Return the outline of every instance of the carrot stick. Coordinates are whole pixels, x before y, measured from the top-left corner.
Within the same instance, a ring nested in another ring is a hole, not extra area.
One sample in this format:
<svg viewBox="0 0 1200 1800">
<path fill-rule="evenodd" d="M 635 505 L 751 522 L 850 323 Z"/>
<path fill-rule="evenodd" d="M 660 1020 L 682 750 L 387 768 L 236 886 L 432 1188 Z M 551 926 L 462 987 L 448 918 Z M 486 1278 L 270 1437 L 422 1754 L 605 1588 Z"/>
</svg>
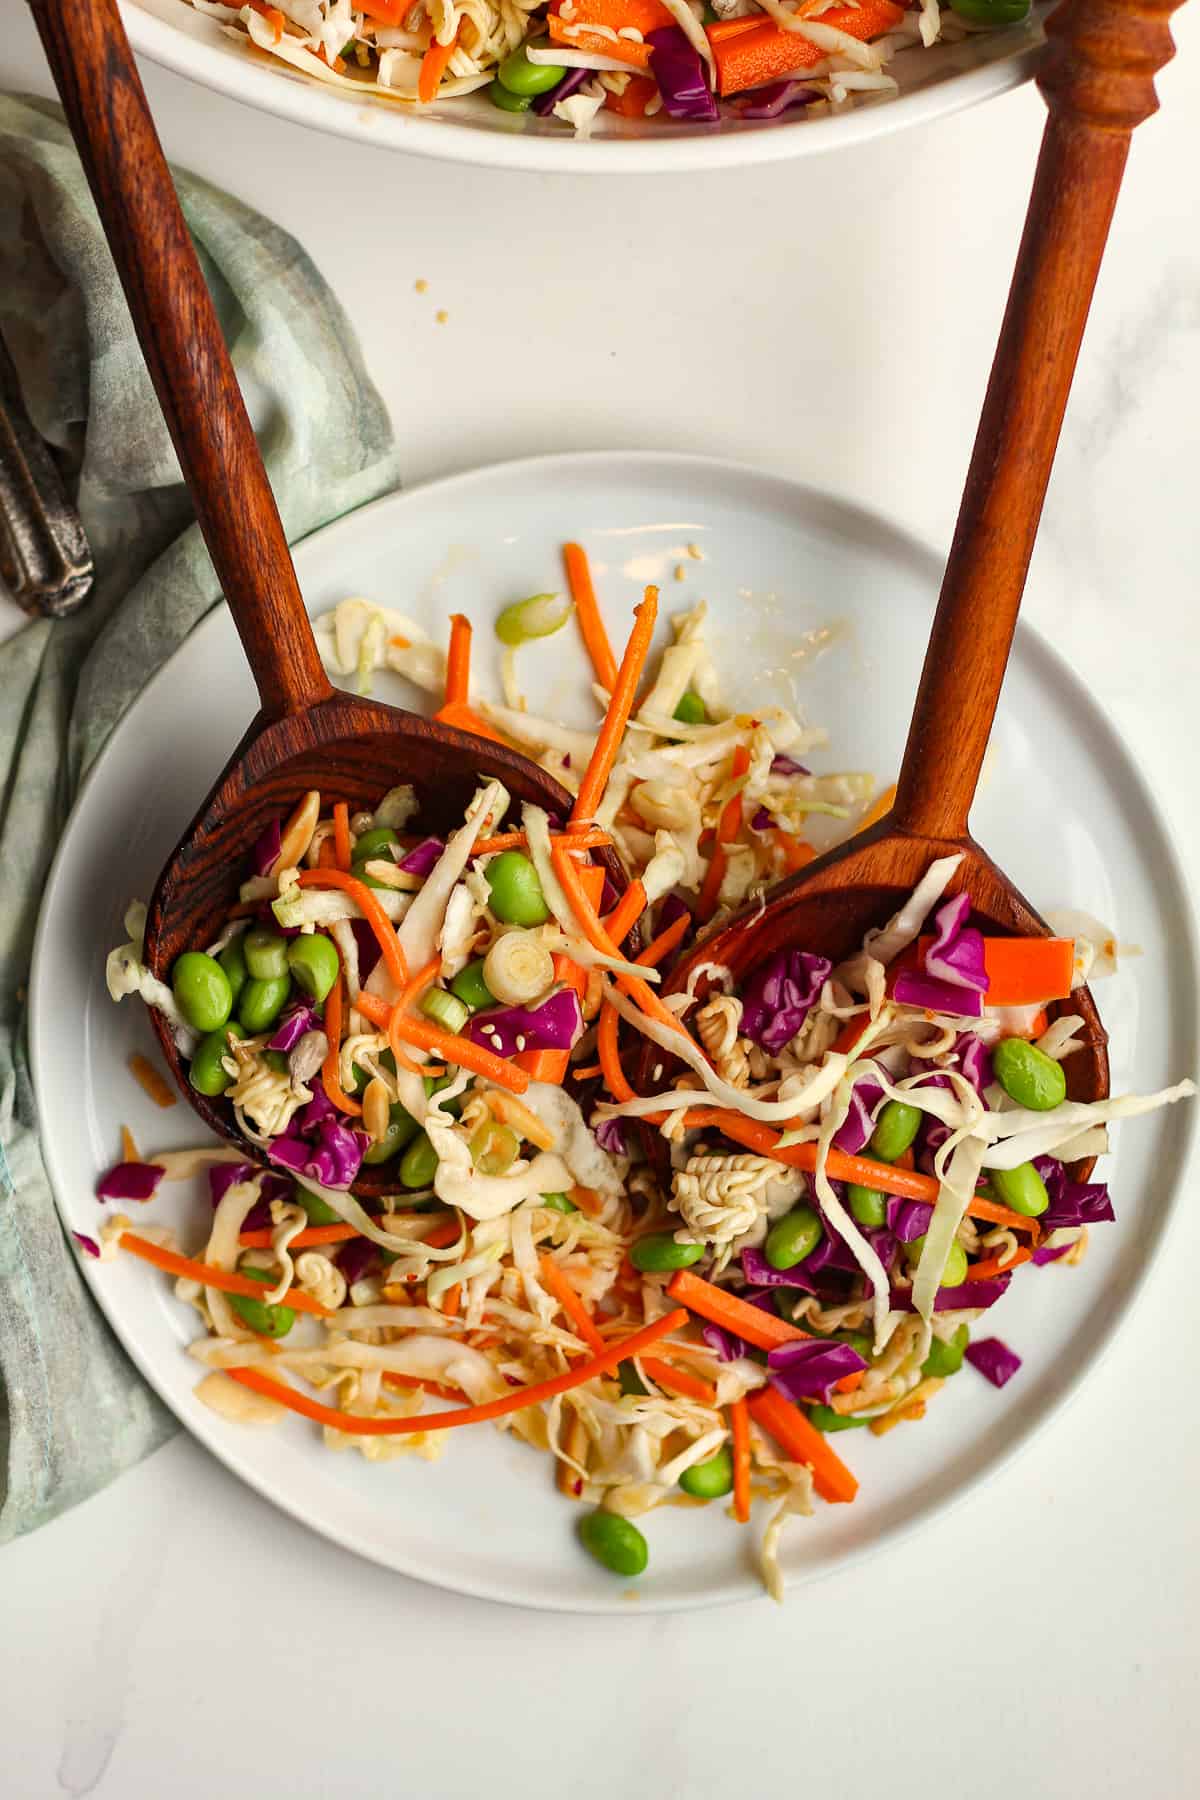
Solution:
<svg viewBox="0 0 1200 1800">
<path fill-rule="evenodd" d="M 570 1063 L 570 1052 L 556 1049 L 540 1049 L 518 1053 L 512 1060 L 515 1065 L 526 1072 L 533 1081 L 560 1086 L 564 1080 Z M 561 953 L 556 953 L 553 959 L 555 980 L 571 987 L 582 1001 L 587 986 L 588 970 Z M 576 865 L 580 882 L 593 908 L 598 910 L 604 886 L 604 869 L 597 864 Z"/>
<path fill-rule="evenodd" d="M 461 1293 L 461 1284 L 456 1283 L 445 1292 L 442 1304 L 442 1311 L 444 1317 L 457 1317 L 459 1312 Z"/>
<path fill-rule="evenodd" d="M 355 1226 L 340 1223 L 321 1226 L 308 1227 L 289 1240 L 288 1250 L 345 1242 L 360 1235 Z M 274 1233 L 272 1229 L 256 1230 L 243 1230 L 239 1235 L 239 1243 L 246 1248 L 272 1249 Z"/>
<path fill-rule="evenodd" d="M 452 1412 L 405 1419 L 364 1418 L 319 1404 L 287 1385 L 260 1374 L 257 1369 L 241 1368 L 226 1371 L 233 1379 L 313 1421 L 355 1435 L 403 1435 L 487 1422 L 544 1402 L 611 1371 L 623 1360 L 636 1356 L 687 1322 L 686 1312 L 679 1308 L 625 1338 L 605 1347 L 603 1353 L 547 1381 L 532 1384 L 498 1399 Z"/>
<path fill-rule="evenodd" d="M 749 1413 L 746 1398 L 742 1397 L 732 1403 L 729 1410 L 732 1441 L 734 1514 L 739 1523 L 748 1523 L 750 1516 L 750 1452 Z"/>
<path fill-rule="evenodd" d="M 323 1022 L 328 1044 L 327 1052 L 320 1071 L 323 1088 L 330 1102 L 338 1111 L 351 1116 L 362 1115 L 362 1103 L 345 1093 L 340 1083 L 340 1049 L 343 1009 L 343 980 L 340 972 L 326 998 Z"/>
<path fill-rule="evenodd" d="M 435 720 L 470 734 L 507 747 L 507 741 L 483 719 L 475 709 L 465 702 L 447 702 L 434 715 Z"/>
<path fill-rule="evenodd" d="M 1071 938 L 1001 937 L 985 936 L 983 940 L 984 967 L 989 983 L 985 998 L 989 1006 L 1023 1006 L 1070 997 L 1074 968 L 1074 942 Z M 930 935 L 918 939 L 918 955 L 922 963 L 934 940 Z"/>
<path fill-rule="evenodd" d="M 552 834 L 552 842 L 557 842 L 574 851 L 610 845 L 612 841 L 611 833 L 595 828 L 583 831 Z M 525 831 L 513 831 L 490 838 L 477 840 L 472 853 L 476 857 L 516 848 L 527 849 L 527 837 Z"/>
<path fill-rule="evenodd" d="M 405 1017 L 409 1008 L 436 976 L 440 967 L 441 957 L 437 955 L 404 987 L 387 1020 L 389 1047 L 398 1065 L 411 1073 L 424 1075 L 428 1070 L 408 1056 L 402 1047 L 399 1021 Z"/>
<path fill-rule="evenodd" d="M 816 856 L 816 852 L 810 844 L 796 837 L 782 828 L 775 828 L 770 834 L 772 840 L 781 853 L 787 873 L 794 873 L 807 866 Z"/>
<path fill-rule="evenodd" d="M 508 1060 L 464 1037 L 446 1032 L 426 1020 L 403 1016 L 395 1009 L 390 1027 L 402 1041 L 435 1052 L 447 1062 L 472 1071 L 513 1092 L 523 1093 L 530 1083 L 527 1073 Z"/>
<path fill-rule="evenodd" d="M 458 46 L 461 27 L 461 22 L 450 44 L 440 44 L 435 40 L 431 42 L 422 59 L 418 79 L 418 99 L 423 104 L 429 104 L 434 99 L 443 76 Z"/>
<path fill-rule="evenodd" d="M 619 1015 L 607 1000 L 602 1007 L 597 1026 L 597 1051 L 600 1061 L 600 1068 L 610 1093 L 619 1103 L 632 1099 L 635 1093 L 625 1078 L 620 1062 L 618 1043 Z M 655 966 L 676 947 L 691 925 L 690 916 L 682 914 L 663 930 L 635 960 L 640 965 Z"/>
<path fill-rule="evenodd" d="M 871 1023 L 869 1013 L 864 1012 L 844 1022 L 831 1047 L 832 1052 L 836 1054 L 849 1055 Z"/>
<path fill-rule="evenodd" d="M 820 62 L 827 53 L 799 34 L 785 30 L 754 15 L 750 21 L 727 21 L 728 26 L 749 25 L 745 30 L 722 29 L 720 23 L 707 29 L 716 64 L 719 94 L 724 96 L 762 85 Z M 889 0 L 863 0 L 861 5 L 834 7 L 822 14 L 819 23 L 837 28 L 864 42 L 894 27 L 904 18 L 903 9 Z"/>
<path fill-rule="evenodd" d="M 127 1126 L 121 1125 L 122 1162 L 142 1162 L 142 1158 L 132 1134 Z"/>
<path fill-rule="evenodd" d="M 568 853 L 554 846 L 551 853 L 552 863 L 586 937 L 593 947 L 612 957 L 619 957 L 619 950 L 602 927 L 581 883 L 579 868 Z M 684 1036 L 688 1035 L 680 1020 L 667 1008 L 649 986 L 639 979 L 619 973 L 615 978 L 619 988 L 635 1000 L 647 1015 Z"/>
<path fill-rule="evenodd" d="M 660 91 L 656 81 L 647 76 L 632 76 L 623 94 L 618 95 L 610 91 L 605 95 L 605 107 L 622 117 L 643 118 L 651 101 L 657 98 Z"/>
<path fill-rule="evenodd" d="M 769 1351 L 784 1344 L 808 1338 L 810 1334 L 774 1314 L 766 1313 L 687 1270 L 677 1270 L 668 1283 L 666 1291 L 677 1303 L 760 1349 Z"/>
<path fill-rule="evenodd" d="M 591 823 L 604 793 L 636 696 L 636 692 L 646 661 L 657 617 L 658 589 L 648 585 L 643 601 L 635 610 L 635 620 L 611 694 L 610 702 L 570 816 L 570 824 Z"/>
<path fill-rule="evenodd" d="M 397 987 L 402 988 L 408 980 L 407 964 L 393 927 L 372 891 L 360 879 L 339 869 L 301 869 L 297 882 L 301 887 L 338 888 L 346 892 L 357 904 L 377 938 L 385 965 Z"/>
<path fill-rule="evenodd" d="M 577 21 L 564 22 L 556 14 L 550 14 L 546 20 L 551 42 L 576 51 L 591 51 L 611 56 L 636 68 L 644 69 L 649 66 L 651 46 L 645 42 L 621 38 L 614 39 L 579 26 Z"/>
<path fill-rule="evenodd" d="M 168 1250 L 134 1233 L 124 1232 L 119 1241 L 120 1247 L 167 1273 L 227 1292 L 261 1299 L 263 1291 L 262 1284 L 235 1273 L 226 1271 Z M 295 1310 L 327 1317 L 329 1310 L 301 1289 L 293 1287 L 289 1289 L 282 1303 Z"/>
<path fill-rule="evenodd" d="M 333 806 L 334 845 L 336 866 L 346 873 L 351 870 L 351 850 L 348 817 L 348 805 L 342 801 Z"/>
<path fill-rule="evenodd" d="M 891 809 L 894 803 L 896 794 L 896 784 L 893 783 L 880 793 L 857 827 L 859 831 L 865 830 L 881 821 Z"/>
<path fill-rule="evenodd" d="M 716 839 L 698 902 L 698 915 L 703 922 L 712 917 L 718 905 L 720 889 L 727 867 L 725 846 L 735 841 L 741 828 L 743 812 L 742 798 L 740 790 L 726 801 L 718 821 Z M 740 744 L 734 751 L 732 762 L 732 775 L 736 779 L 745 775 L 749 767 L 749 752 Z"/>
<path fill-rule="evenodd" d="M 679 1369 L 670 1362 L 657 1358 L 641 1358 L 642 1369 L 657 1385 L 672 1389 L 682 1395 L 709 1406 L 716 1406 L 716 1389 L 712 1384 L 686 1370 Z"/>
<path fill-rule="evenodd" d="M 165 1079 L 143 1055 L 134 1052 L 128 1059 L 128 1066 L 135 1079 L 155 1104 L 164 1109 L 174 1105 L 178 1097 Z"/>
<path fill-rule="evenodd" d="M 807 1465 L 812 1471 L 815 1489 L 828 1503 L 852 1502 L 858 1492 L 858 1481 L 830 1448 L 825 1439 L 800 1409 L 770 1385 L 749 1396 L 747 1402 L 749 1413 L 760 1427 L 771 1436 L 792 1461 Z"/>
<path fill-rule="evenodd" d="M 1005 1258 L 998 1254 L 992 1257 L 969 1266 L 966 1281 L 988 1280 L 1014 1269 L 1031 1260 L 1033 1253 L 1031 1249 L 1019 1247 L 1015 1253 Z"/>
<path fill-rule="evenodd" d="M 543 1254 L 539 1260 L 539 1271 L 543 1285 L 556 1300 L 573 1327 L 577 1336 L 597 1355 L 602 1354 L 605 1345 L 584 1303 L 565 1273 L 549 1255 Z"/>
<path fill-rule="evenodd" d="M 457 613 L 451 616 L 451 627 L 445 674 L 444 700 L 446 704 L 453 705 L 468 702 L 472 628 L 470 622 L 464 615 Z"/>
<path fill-rule="evenodd" d="M 647 903 L 645 890 L 640 880 L 634 879 L 629 885 L 613 910 L 603 921 L 604 929 L 615 944 L 620 945 L 644 912 Z"/>
<path fill-rule="evenodd" d="M 617 678 L 617 666 L 606 628 L 597 603 L 586 553 L 578 543 L 569 543 L 563 546 L 563 557 L 566 575 L 584 642 L 599 684 L 611 695 L 615 689 Z"/>
</svg>

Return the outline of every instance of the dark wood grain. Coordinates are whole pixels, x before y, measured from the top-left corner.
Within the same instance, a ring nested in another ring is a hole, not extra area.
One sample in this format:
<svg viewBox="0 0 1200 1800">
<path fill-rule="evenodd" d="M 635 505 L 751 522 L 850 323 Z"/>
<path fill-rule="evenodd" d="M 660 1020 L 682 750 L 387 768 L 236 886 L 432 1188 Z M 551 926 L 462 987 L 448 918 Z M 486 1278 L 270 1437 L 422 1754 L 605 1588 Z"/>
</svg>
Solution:
<svg viewBox="0 0 1200 1800">
<path fill-rule="evenodd" d="M 1127 0 L 1064 0 L 1049 22 L 1050 47 L 1039 79 L 1049 110 L 1027 217 L 909 730 L 893 810 L 880 822 L 774 889 L 765 909 L 750 905 L 703 939 L 672 973 L 670 991 L 683 989 L 703 961 L 724 963 L 741 983 L 761 960 L 783 947 L 807 948 L 841 960 L 894 911 L 937 856 L 962 854 L 949 892 L 970 892 L 974 922 L 990 933 L 1047 935 L 1044 920 L 969 835 L 969 817 L 998 702 L 1069 391 L 1134 127 L 1156 108 L 1153 74 L 1174 54 L 1167 21 L 1178 0 L 1136 5 Z M 1085 1018 L 1085 1045 L 1064 1064 L 1070 1097 L 1088 1101 L 1108 1094 L 1107 1039 L 1091 994 L 1082 987 L 1063 1005 Z M 1051 890 L 1057 880 L 1055 845 L 1046 844 L 1044 885 Z M 643 1092 L 660 1051 L 644 1051 L 638 1071 Z M 1073 1170 L 1082 1179 L 1093 1167 L 1090 1159 Z"/>
<path fill-rule="evenodd" d="M 135 327 L 211 557 L 257 684 L 262 707 L 159 877 L 149 908 L 144 957 L 155 974 L 165 980 L 178 953 L 213 941 L 244 877 L 249 848 L 269 821 L 286 815 L 309 788 L 319 789 L 326 807 L 344 799 L 352 809 L 373 808 L 389 787 L 410 781 L 419 793 L 422 825 L 435 832 L 461 822 L 465 805 L 479 779 L 499 778 L 516 801 L 531 800 L 566 818 L 571 799 L 558 783 L 517 752 L 391 707 L 335 692 L 324 673 L 270 484 L 113 0 L 32 0 L 37 24 L 125 291 Z M 231 1108 L 197 1095 L 159 1014 L 152 1014 L 164 1054 L 185 1096 L 208 1125 L 261 1158 L 239 1133 Z M 386 1172 L 365 1170 L 356 1192 L 385 1191 Z M 600 855 L 619 890 L 626 880 L 614 854 Z"/>
</svg>

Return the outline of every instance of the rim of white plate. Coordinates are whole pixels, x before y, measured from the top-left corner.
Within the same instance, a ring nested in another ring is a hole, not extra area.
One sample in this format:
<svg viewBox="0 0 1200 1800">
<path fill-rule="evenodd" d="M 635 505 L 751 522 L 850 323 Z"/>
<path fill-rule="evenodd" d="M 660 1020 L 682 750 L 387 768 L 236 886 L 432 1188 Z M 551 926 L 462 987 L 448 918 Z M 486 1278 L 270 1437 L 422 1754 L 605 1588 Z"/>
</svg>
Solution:
<svg viewBox="0 0 1200 1800">
<path fill-rule="evenodd" d="M 119 0 L 132 47 L 162 67 L 260 111 L 362 143 L 444 161 L 544 173 L 664 174 L 737 168 L 832 152 L 908 127 L 947 117 L 1022 85 L 1034 76 L 1042 40 L 1002 42 L 1003 32 L 967 40 L 980 48 L 972 65 L 875 102 L 860 103 L 840 113 L 810 120 L 797 116 L 712 129 L 677 125 L 650 136 L 609 132 L 579 141 L 568 132 L 536 134 L 520 130 L 521 115 L 499 115 L 485 127 L 466 115 L 422 116 L 416 109 L 365 97 L 360 101 L 250 53 L 235 55 L 215 40 L 209 42 L 132 0 Z M 1038 3 L 1033 18 L 1039 22 L 1049 7 Z"/>
<path fill-rule="evenodd" d="M 628 474 L 631 468 L 681 471 L 772 490 L 802 509 L 814 510 L 928 573 L 935 597 L 945 559 L 931 546 L 886 518 L 837 496 L 747 464 L 703 455 L 599 450 L 517 459 L 448 475 L 388 494 L 319 530 L 293 548 L 302 565 L 304 547 L 344 531 L 360 531 L 367 516 L 421 507 L 430 493 L 461 493 L 503 479 L 543 480 L 562 466 Z M 880 1528 L 868 1541 L 845 1549 L 821 1567 L 806 1567 L 788 1578 L 792 1588 L 835 1575 L 910 1537 L 1005 1471 L 1049 1427 L 1104 1361 L 1145 1290 L 1177 1220 L 1185 1175 L 1196 1154 L 1198 1123 L 1194 1106 L 1177 1118 L 1167 1193 L 1149 1237 L 1141 1241 L 1136 1273 L 1109 1314 L 1090 1358 L 1070 1371 L 1032 1413 L 1023 1415 L 1004 1445 L 958 1482 L 950 1496 L 924 1502 L 909 1516 Z M 158 1382 L 154 1364 L 129 1337 L 101 1277 L 102 1265 L 85 1256 L 78 1265 L 106 1319 L 139 1372 L 192 1436 L 261 1497 L 329 1541 L 391 1571 L 471 1597 L 541 1611 L 628 1616 L 624 1597 L 530 1595 L 500 1580 L 452 1580 L 388 1553 L 350 1527 L 328 1525 L 305 1512 L 302 1496 L 291 1497 L 218 1435 L 216 1415 L 181 1416 Z M 1175 917 L 1183 999 L 1174 1025 L 1190 1046 L 1189 1067 L 1194 1065 L 1197 1045 L 1200 951 L 1194 902 L 1171 827 L 1120 732 L 1099 709 L 1086 685 L 1033 625 L 1018 625 L 1023 652 L 1052 676 L 1065 709 L 1081 711 L 1090 731 L 1104 735 L 1119 758 L 1122 776 L 1160 841 L 1167 906 Z M 36 1096 L 42 1089 L 44 1061 L 50 1053 L 51 1029 L 43 1030 L 40 1001 L 42 959 L 59 881 L 94 781 L 109 753 L 107 744 L 80 787 L 48 876 L 31 961 L 29 1016 L 30 1062 Z M 638 1613 L 691 1611 L 748 1600 L 762 1593 L 756 1577 L 748 1575 L 684 1597 L 639 1590 Z M 174 667 L 198 634 L 213 628 L 221 613 L 215 607 L 159 669 L 136 700 L 172 679 Z M 43 1143 L 43 1154 L 60 1218 L 68 1234 L 72 1228 L 61 1194 L 66 1187 L 52 1136 Z"/>
</svg>

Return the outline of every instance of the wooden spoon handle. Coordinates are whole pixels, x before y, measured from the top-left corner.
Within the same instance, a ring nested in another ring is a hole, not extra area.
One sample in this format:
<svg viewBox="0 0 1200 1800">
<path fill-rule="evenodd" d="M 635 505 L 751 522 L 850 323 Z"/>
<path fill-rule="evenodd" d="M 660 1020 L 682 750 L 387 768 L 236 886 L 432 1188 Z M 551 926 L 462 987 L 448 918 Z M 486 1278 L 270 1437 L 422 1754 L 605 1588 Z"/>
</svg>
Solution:
<svg viewBox="0 0 1200 1800">
<path fill-rule="evenodd" d="M 1134 126 L 1157 108 L 1153 76 L 1174 54 L 1167 19 L 1181 0 L 1064 0 L 1046 24 L 1050 41 L 1039 80 L 1049 111 L 1026 222 L 908 736 L 891 823 L 913 834 L 945 839 L 963 837 L 990 735 L 1071 382 Z"/>
<path fill-rule="evenodd" d="M 93 193 L 143 350 L 208 549 L 269 717 L 298 712 L 330 695 L 267 474 L 186 225 L 114 0 L 31 0 L 37 28 Z"/>
</svg>

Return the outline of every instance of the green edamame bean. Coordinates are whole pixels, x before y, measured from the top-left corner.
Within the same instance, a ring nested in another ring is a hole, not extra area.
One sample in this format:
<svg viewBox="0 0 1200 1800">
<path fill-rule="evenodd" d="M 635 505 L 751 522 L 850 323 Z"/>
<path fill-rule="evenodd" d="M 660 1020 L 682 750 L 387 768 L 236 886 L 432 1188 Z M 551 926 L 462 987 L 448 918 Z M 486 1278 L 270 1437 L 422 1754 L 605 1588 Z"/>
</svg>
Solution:
<svg viewBox="0 0 1200 1800">
<path fill-rule="evenodd" d="M 399 841 L 397 833 L 389 827 L 377 827 L 367 831 L 359 837 L 352 850 L 352 864 L 358 864 L 370 859 L 384 857 L 389 846 Z"/>
<path fill-rule="evenodd" d="M 405 1151 L 399 1169 L 400 1179 L 403 1186 L 411 1190 L 431 1187 L 439 1162 L 439 1158 L 428 1136 L 421 1130 Z"/>
<path fill-rule="evenodd" d="M 288 962 L 288 942 L 283 936 L 261 925 L 244 934 L 243 947 L 246 965 L 250 978 L 258 980 L 269 980 L 281 978 L 287 974 Z"/>
<path fill-rule="evenodd" d="M 232 1008 L 236 1009 L 238 998 L 249 976 L 245 960 L 243 945 L 243 933 L 229 942 L 219 954 L 217 959 L 229 980 L 232 1000 Z"/>
<path fill-rule="evenodd" d="M 373 1166 L 389 1161 L 412 1143 L 419 1129 L 418 1123 L 400 1102 L 394 1102 L 390 1108 L 389 1123 L 383 1138 L 371 1144 L 363 1156 L 363 1163 Z"/>
<path fill-rule="evenodd" d="M 852 1215 L 859 1224 L 869 1228 L 877 1228 L 886 1225 L 886 1206 L 887 1198 L 885 1194 L 856 1183 L 848 1184 L 847 1197 Z"/>
<path fill-rule="evenodd" d="M 701 724 L 707 722 L 707 710 L 705 704 L 699 695 L 691 689 L 684 693 L 674 711 L 673 718 L 680 722 L 690 724 Z"/>
<path fill-rule="evenodd" d="M 625 1360 L 618 1365 L 617 1375 L 622 1395 L 638 1397 L 647 1396 L 649 1391 L 639 1374 L 632 1360 Z"/>
<path fill-rule="evenodd" d="M 512 113 L 523 113 L 529 111 L 532 106 L 533 96 L 513 93 L 498 79 L 494 79 L 487 88 L 488 96 L 494 106 L 501 110 Z"/>
<path fill-rule="evenodd" d="M 685 1470 L 679 1478 L 679 1487 L 691 1496 L 707 1500 L 718 1498 L 730 1492 L 733 1486 L 733 1463 L 731 1451 L 727 1446 L 722 1446 L 712 1457 Z"/>
<path fill-rule="evenodd" d="M 566 69 L 560 66 L 531 63 L 526 51 L 526 46 L 521 44 L 500 63 L 497 73 L 498 79 L 512 95 L 534 97 L 556 86 L 565 77 Z M 538 48 L 548 47 L 544 41 Z"/>
<path fill-rule="evenodd" d="M 172 985 L 174 996 L 188 1024 L 196 1031 L 207 1034 L 217 1030 L 228 1021 L 232 1008 L 232 992 L 228 976 L 217 960 L 200 952 L 186 952 L 177 958 L 172 971 Z"/>
<path fill-rule="evenodd" d="M 795 1266 L 814 1250 L 823 1236 L 823 1228 L 819 1217 L 813 1209 L 806 1206 L 799 1206 L 770 1226 L 764 1245 L 765 1258 L 772 1268 L 783 1271 Z"/>
<path fill-rule="evenodd" d="M 791 1323 L 796 1322 L 795 1307 L 800 1300 L 806 1297 L 802 1289 L 786 1287 L 775 1287 L 770 1289 L 776 1313 L 782 1318 Z M 806 1326 L 811 1336 L 823 1336 L 824 1334 L 812 1331 Z"/>
<path fill-rule="evenodd" d="M 943 1268 L 939 1286 L 946 1287 L 957 1287 L 966 1279 L 968 1267 L 966 1254 L 961 1245 L 952 1243 Z M 903 1245 L 904 1253 L 913 1268 L 919 1263 L 926 1241 L 925 1233 Z"/>
<path fill-rule="evenodd" d="M 992 1188 L 1000 1203 L 1024 1216 L 1037 1217 L 1049 1206 L 1049 1196 L 1044 1182 L 1032 1163 L 1026 1162 L 1010 1170 L 993 1169 L 989 1172 Z"/>
<path fill-rule="evenodd" d="M 1063 1066 L 1033 1044 L 1018 1038 L 1008 1038 L 997 1045 L 992 1056 L 994 1074 L 1005 1091 L 1019 1106 L 1038 1111 L 1051 1111 L 1065 1100 L 1067 1090 L 1066 1077 Z"/>
<path fill-rule="evenodd" d="M 487 987 L 483 974 L 484 962 L 482 957 L 466 965 L 450 982 L 450 992 L 473 1011 L 484 1009 L 496 1004 L 495 998 Z"/>
<path fill-rule="evenodd" d="M 491 907 L 497 918 L 506 923 L 529 927 L 544 923 L 549 914 L 536 868 L 531 860 L 518 850 L 509 850 L 499 854 L 488 864 L 485 873 L 491 894 Z"/>
<path fill-rule="evenodd" d="M 646 1568 L 648 1560 L 648 1546 L 640 1530 L 630 1521 L 612 1512 L 598 1510 L 586 1516 L 579 1522 L 578 1533 L 584 1548 L 599 1562 L 613 1573 L 627 1577 L 639 1576 Z"/>
<path fill-rule="evenodd" d="M 934 1338 L 921 1372 L 924 1377 L 947 1378 L 961 1368 L 969 1338 L 969 1327 L 965 1323 L 958 1328 L 950 1339 L 945 1341 Z"/>
<path fill-rule="evenodd" d="M 438 1078 L 430 1077 L 423 1078 L 427 1100 L 431 1098 L 449 1085 L 453 1078 L 448 1074 Z M 458 1094 L 439 1106 L 439 1110 L 445 1114 L 455 1118 L 459 1117 L 466 1098 L 466 1094 Z"/>
<path fill-rule="evenodd" d="M 669 1232 L 659 1232 L 640 1237 L 630 1248 L 629 1255 L 634 1267 L 643 1272 L 667 1272 L 686 1268 L 701 1260 L 705 1254 L 705 1245 L 678 1243 Z"/>
<path fill-rule="evenodd" d="M 846 1343 L 868 1362 L 872 1360 L 874 1352 L 873 1340 L 870 1334 L 864 1331 L 847 1329 L 842 1329 L 831 1334 L 834 1341 Z"/>
<path fill-rule="evenodd" d="M 904 1102 L 889 1100 L 879 1114 L 868 1148 L 869 1154 L 881 1161 L 892 1163 L 911 1146 L 921 1125 L 922 1115 L 919 1109 Z"/>
<path fill-rule="evenodd" d="M 254 1036 L 268 1029 L 276 1020 L 290 994 L 291 982 L 286 974 L 278 978 L 249 980 L 242 992 L 239 1003 L 239 1016 L 245 1035 Z"/>
<path fill-rule="evenodd" d="M 1028 16 L 1031 0 L 950 0 L 953 11 L 969 22 L 994 27 L 1019 22 Z"/>
<path fill-rule="evenodd" d="M 282 1338 L 292 1329 L 296 1315 L 292 1308 L 281 1304 L 267 1304 L 249 1296 L 230 1294 L 228 1298 L 233 1309 L 250 1329 L 261 1335 L 272 1338 Z M 270 1272 L 253 1267 L 239 1269 L 239 1274 L 268 1286 L 275 1285 L 277 1277 Z"/>
<path fill-rule="evenodd" d="M 189 1080 L 195 1091 L 214 1098 L 224 1092 L 233 1079 L 221 1066 L 221 1059 L 228 1054 L 227 1026 L 205 1036 L 196 1047 L 189 1066 Z"/>
<path fill-rule="evenodd" d="M 325 1225 L 341 1223 L 340 1215 L 322 1199 L 306 1190 L 303 1186 L 297 1183 L 295 1195 L 296 1202 L 302 1207 L 312 1225 Z"/>
<path fill-rule="evenodd" d="M 866 1417 L 855 1415 L 841 1415 L 825 1404 L 815 1404 L 810 1407 L 808 1415 L 811 1422 L 822 1433 L 835 1432 L 864 1426 L 869 1422 Z"/>
<path fill-rule="evenodd" d="M 311 999 L 320 1004 L 325 1000 L 337 980 L 340 967 L 340 959 L 336 948 L 330 939 L 321 934 L 310 934 L 293 939 L 287 947 L 286 964 L 298 988 Z"/>
<path fill-rule="evenodd" d="M 538 1203 L 543 1208 L 565 1214 L 575 1213 L 579 1208 L 564 1194 L 556 1192 L 539 1196 Z"/>
<path fill-rule="evenodd" d="M 278 1073 L 285 1074 L 289 1073 L 289 1060 L 285 1052 L 268 1048 L 262 1052 L 262 1058 L 269 1068 Z"/>
</svg>

